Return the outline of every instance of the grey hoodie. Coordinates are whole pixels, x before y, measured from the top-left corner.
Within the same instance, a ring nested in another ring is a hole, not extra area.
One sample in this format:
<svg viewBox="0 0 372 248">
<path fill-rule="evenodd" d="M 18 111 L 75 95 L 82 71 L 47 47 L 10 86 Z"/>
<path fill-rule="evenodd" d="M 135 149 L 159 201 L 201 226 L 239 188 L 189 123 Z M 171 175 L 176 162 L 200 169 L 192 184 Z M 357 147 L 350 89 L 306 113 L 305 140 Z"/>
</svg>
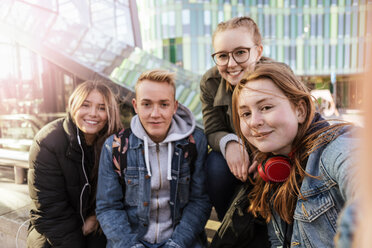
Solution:
<svg viewBox="0 0 372 248">
<path fill-rule="evenodd" d="M 156 143 L 152 141 L 144 129 L 137 114 L 132 118 L 131 127 L 133 134 L 140 139 L 144 141 L 145 160 L 146 166 L 149 176 L 151 176 L 151 191 L 150 214 L 150 218 L 148 230 L 143 239 L 144 240 L 150 243 L 159 243 L 169 239 L 173 233 L 171 214 L 169 203 L 170 198 L 171 165 L 174 148 L 173 142 L 187 137 L 192 134 L 195 128 L 195 120 L 191 111 L 187 108 L 181 105 L 180 104 L 172 120 L 170 128 L 166 137 L 161 143 Z"/>
</svg>

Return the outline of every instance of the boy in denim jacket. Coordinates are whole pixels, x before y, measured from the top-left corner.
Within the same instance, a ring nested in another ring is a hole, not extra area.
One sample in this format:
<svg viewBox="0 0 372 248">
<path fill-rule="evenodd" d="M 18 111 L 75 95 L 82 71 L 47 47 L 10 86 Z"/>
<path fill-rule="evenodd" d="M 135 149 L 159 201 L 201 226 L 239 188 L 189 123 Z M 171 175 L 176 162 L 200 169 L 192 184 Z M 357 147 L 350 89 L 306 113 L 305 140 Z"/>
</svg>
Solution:
<svg viewBox="0 0 372 248">
<path fill-rule="evenodd" d="M 119 182 L 119 175 L 113 168 L 112 146 L 115 141 L 115 135 L 108 138 L 103 146 L 100 161 L 98 182 L 96 215 L 108 240 L 107 247 L 174 247 L 178 248 L 205 247 L 204 227 L 210 215 L 211 205 L 205 190 L 205 178 L 203 166 L 207 152 L 207 141 L 202 131 L 195 128 L 195 120 L 190 110 L 178 104 L 175 98 L 174 74 L 161 70 L 152 70 L 143 73 L 138 80 L 135 87 L 136 97 L 131 101 L 136 113 L 131 122 L 131 132 L 129 136 L 127 146 L 123 148 L 127 158 L 127 166 L 122 172 L 124 177 L 125 185 L 124 193 Z"/>
</svg>

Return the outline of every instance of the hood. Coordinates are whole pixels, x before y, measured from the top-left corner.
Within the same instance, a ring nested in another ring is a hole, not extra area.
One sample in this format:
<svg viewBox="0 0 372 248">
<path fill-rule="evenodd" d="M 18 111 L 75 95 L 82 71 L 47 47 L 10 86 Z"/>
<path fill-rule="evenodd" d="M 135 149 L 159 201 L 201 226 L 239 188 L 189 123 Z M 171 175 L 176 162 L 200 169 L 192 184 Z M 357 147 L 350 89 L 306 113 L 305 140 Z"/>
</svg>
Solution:
<svg viewBox="0 0 372 248">
<path fill-rule="evenodd" d="M 180 104 L 179 104 L 177 110 L 172 119 L 170 128 L 166 137 L 159 145 L 164 145 L 165 143 L 168 147 L 168 151 L 167 162 L 168 168 L 167 179 L 171 181 L 171 163 L 173 151 L 172 142 L 180 140 L 188 137 L 194 131 L 196 124 L 195 119 L 191 111 L 186 107 Z M 148 147 L 157 145 L 152 141 L 143 127 L 137 114 L 131 119 L 131 129 L 134 135 L 139 139 L 143 140 L 144 144 L 144 151 L 146 167 L 148 172 L 148 175 L 151 176 L 151 173 L 149 160 Z"/>
</svg>

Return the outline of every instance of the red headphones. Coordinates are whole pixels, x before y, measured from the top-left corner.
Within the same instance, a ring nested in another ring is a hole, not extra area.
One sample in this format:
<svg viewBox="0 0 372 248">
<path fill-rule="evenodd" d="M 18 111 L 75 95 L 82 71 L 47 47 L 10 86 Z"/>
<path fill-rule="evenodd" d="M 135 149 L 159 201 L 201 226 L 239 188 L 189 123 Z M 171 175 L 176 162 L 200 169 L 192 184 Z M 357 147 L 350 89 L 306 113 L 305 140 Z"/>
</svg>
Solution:
<svg viewBox="0 0 372 248">
<path fill-rule="evenodd" d="M 289 157 L 282 155 L 271 155 L 261 163 L 258 167 L 258 172 L 262 179 L 267 182 L 273 182 L 275 183 L 282 182 L 286 181 L 290 174 L 291 165 Z"/>
</svg>

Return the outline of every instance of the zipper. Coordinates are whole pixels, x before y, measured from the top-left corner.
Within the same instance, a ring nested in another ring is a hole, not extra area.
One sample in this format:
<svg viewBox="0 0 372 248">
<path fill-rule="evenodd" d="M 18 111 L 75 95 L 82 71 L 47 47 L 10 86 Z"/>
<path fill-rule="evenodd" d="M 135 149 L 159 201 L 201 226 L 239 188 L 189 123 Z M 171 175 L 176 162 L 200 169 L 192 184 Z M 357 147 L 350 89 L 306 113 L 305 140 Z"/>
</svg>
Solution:
<svg viewBox="0 0 372 248">
<path fill-rule="evenodd" d="M 159 154 L 160 150 L 159 145 L 157 142 L 156 147 L 157 159 L 158 163 L 159 181 L 159 187 L 157 191 L 156 192 L 157 209 L 156 212 L 156 224 L 155 239 L 155 243 L 158 243 L 158 239 L 159 219 L 159 214 L 160 210 L 159 205 L 159 191 L 162 187 L 162 181 L 161 172 L 160 163 Z"/>
</svg>

